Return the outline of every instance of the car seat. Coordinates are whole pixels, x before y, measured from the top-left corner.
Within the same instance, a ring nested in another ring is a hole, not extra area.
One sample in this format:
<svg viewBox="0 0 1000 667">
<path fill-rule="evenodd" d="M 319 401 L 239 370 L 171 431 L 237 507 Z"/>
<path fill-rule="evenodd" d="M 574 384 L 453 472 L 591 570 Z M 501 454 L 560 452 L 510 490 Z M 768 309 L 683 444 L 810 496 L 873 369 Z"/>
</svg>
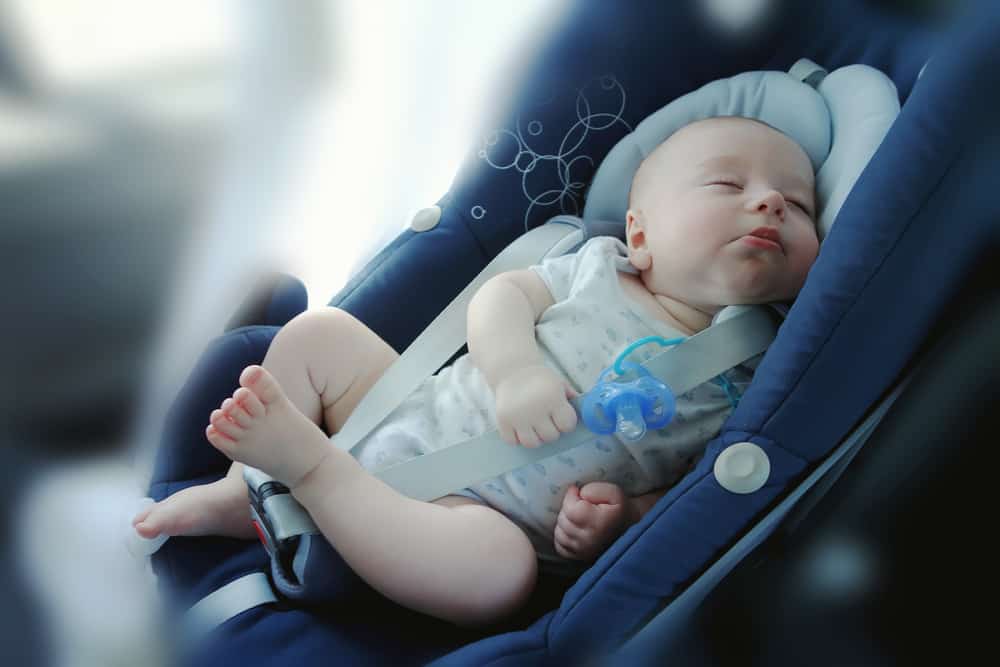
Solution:
<svg viewBox="0 0 1000 667">
<path fill-rule="evenodd" d="M 504 124 L 471 151 L 447 196 L 377 256 L 331 302 L 360 318 L 399 351 L 515 236 L 557 214 L 581 214 L 592 172 L 616 142 L 654 109 L 707 82 L 748 70 L 785 70 L 802 57 L 836 68 L 859 62 L 880 69 L 894 81 L 903 104 L 899 117 L 846 200 L 808 281 L 741 402 L 696 468 L 567 589 L 563 582 L 546 582 L 525 614 L 502 627 L 476 631 L 460 630 L 406 611 L 371 593 L 332 608 L 261 606 L 232 619 L 184 656 L 192 664 L 241 661 L 248 664 L 335 659 L 344 663 L 455 664 L 547 664 L 555 661 L 652 660 L 684 642 L 710 592 L 772 533 L 847 479 L 852 459 L 903 390 L 902 382 L 971 272 L 996 245 L 997 204 L 990 198 L 990 164 L 1000 156 L 1000 142 L 991 118 L 998 93 L 990 88 L 1000 57 L 992 38 L 1000 27 L 1000 8 L 987 1 L 971 3 L 947 26 L 925 27 L 857 1 L 825 6 L 783 1 L 756 27 L 728 40 L 698 12 L 698 3 L 659 3 L 639 7 L 587 2 L 576 9 L 511 103 Z M 284 314 L 266 322 L 244 322 L 211 344 L 170 412 L 150 491 L 155 498 L 222 476 L 229 463 L 202 440 L 206 413 L 231 393 L 241 368 L 262 358 Z M 258 544 L 218 538 L 173 538 L 153 557 L 166 599 L 181 611 L 228 581 L 267 564 Z M 771 455 L 772 479 L 760 493 L 735 499 L 709 484 L 712 464 L 725 446 L 752 441 Z M 713 521 L 701 520 L 707 506 Z"/>
</svg>

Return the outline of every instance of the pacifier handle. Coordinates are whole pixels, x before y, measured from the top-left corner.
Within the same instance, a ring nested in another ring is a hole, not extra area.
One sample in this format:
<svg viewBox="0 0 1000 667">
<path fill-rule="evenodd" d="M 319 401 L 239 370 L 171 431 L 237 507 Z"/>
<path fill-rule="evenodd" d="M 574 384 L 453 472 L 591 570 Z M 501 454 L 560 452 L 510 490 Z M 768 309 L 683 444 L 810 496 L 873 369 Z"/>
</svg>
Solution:
<svg viewBox="0 0 1000 667">
<path fill-rule="evenodd" d="M 661 428 L 671 420 L 675 411 L 676 401 L 669 387 L 646 372 L 637 379 L 629 382 L 607 381 L 603 379 L 607 373 L 603 373 L 597 385 L 582 397 L 581 416 L 586 426 L 593 432 L 604 435 L 616 432 L 627 441 L 635 441 L 643 437 L 649 428 Z"/>
</svg>

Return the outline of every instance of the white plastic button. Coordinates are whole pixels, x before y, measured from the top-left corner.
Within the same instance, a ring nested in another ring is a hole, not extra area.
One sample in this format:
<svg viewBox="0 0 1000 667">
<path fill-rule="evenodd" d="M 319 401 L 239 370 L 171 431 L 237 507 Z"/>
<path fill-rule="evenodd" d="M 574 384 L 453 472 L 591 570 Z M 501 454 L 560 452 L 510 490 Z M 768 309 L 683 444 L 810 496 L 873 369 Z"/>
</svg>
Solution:
<svg viewBox="0 0 1000 667">
<path fill-rule="evenodd" d="M 441 218 L 442 212 L 441 208 L 436 205 L 422 209 L 415 214 L 411 222 L 411 229 L 417 232 L 421 232 L 429 230 L 436 226 Z"/>
<path fill-rule="evenodd" d="M 770 464 L 766 453 L 758 446 L 749 442 L 740 442 L 729 446 L 718 455 L 713 470 L 716 479 L 721 486 L 731 492 L 739 494 L 746 494 L 755 492 L 763 486 L 769 478 Z"/>
</svg>

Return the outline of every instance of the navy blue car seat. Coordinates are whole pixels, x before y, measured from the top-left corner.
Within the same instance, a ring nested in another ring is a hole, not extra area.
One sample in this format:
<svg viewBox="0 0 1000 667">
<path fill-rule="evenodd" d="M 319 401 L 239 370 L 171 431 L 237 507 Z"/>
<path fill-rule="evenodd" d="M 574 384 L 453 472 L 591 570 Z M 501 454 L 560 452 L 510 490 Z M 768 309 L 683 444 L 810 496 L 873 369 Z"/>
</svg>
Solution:
<svg viewBox="0 0 1000 667">
<path fill-rule="evenodd" d="M 345 664 L 524 665 L 624 659 L 651 664 L 683 636 L 696 610 L 732 569 L 795 513 L 783 505 L 809 480 L 813 503 L 844 468 L 899 394 L 901 385 L 940 319 L 987 254 L 995 254 L 1000 213 L 992 167 L 1000 157 L 1000 136 L 993 120 L 998 100 L 1000 5 L 990 0 L 967 3 L 948 23 L 926 26 L 856 0 L 833 3 L 775 2 L 766 18 L 737 36 L 706 20 L 697 3 L 580 3 L 528 72 L 497 127 L 486 130 L 442 200 L 437 224 L 405 232 L 378 254 L 330 303 L 352 312 L 400 352 L 510 240 L 556 215 L 581 213 L 588 183 L 605 153 L 644 117 L 681 95 L 713 80 L 749 70 L 785 70 L 802 57 L 832 69 L 860 62 L 884 71 L 896 84 L 902 106 L 900 115 L 845 202 L 813 270 L 738 407 L 707 449 L 703 461 L 575 582 L 547 581 L 522 615 L 501 627 L 463 631 L 400 608 L 365 588 L 332 606 L 298 607 L 283 603 L 256 607 L 228 621 L 183 655 L 188 664 L 309 664 L 332 660 Z M 305 304 L 300 286 L 294 283 L 239 313 L 230 330 L 209 345 L 168 416 L 150 490 L 155 499 L 223 476 L 230 462 L 203 441 L 204 417 L 232 391 L 242 367 L 261 360 L 277 329 Z M 152 559 L 170 608 L 181 611 L 228 582 L 251 571 L 266 570 L 266 555 L 258 543 L 209 537 L 171 539 Z M 745 440 L 761 446 L 772 460 L 771 482 L 754 495 L 735 498 L 710 483 L 712 461 L 724 447 Z"/>
</svg>

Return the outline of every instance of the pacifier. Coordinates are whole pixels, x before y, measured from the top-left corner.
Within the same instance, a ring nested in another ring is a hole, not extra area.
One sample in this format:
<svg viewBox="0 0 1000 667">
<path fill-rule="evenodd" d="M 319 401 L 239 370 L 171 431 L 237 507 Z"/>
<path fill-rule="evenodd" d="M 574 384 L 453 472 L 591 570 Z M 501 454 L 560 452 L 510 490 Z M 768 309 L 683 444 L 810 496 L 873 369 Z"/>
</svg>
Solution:
<svg viewBox="0 0 1000 667">
<path fill-rule="evenodd" d="M 636 379 L 626 382 L 606 380 L 607 376 L 617 368 L 620 374 L 621 366 L 617 363 L 602 372 L 596 385 L 581 397 L 581 417 L 585 425 L 595 433 L 604 435 L 616 432 L 625 440 L 634 442 L 642 438 L 650 428 L 654 429 L 666 426 L 674 416 L 676 405 L 674 394 L 666 384 L 654 377 L 644 367 L 632 363 L 624 364 L 640 376 Z"/>
</svg>

